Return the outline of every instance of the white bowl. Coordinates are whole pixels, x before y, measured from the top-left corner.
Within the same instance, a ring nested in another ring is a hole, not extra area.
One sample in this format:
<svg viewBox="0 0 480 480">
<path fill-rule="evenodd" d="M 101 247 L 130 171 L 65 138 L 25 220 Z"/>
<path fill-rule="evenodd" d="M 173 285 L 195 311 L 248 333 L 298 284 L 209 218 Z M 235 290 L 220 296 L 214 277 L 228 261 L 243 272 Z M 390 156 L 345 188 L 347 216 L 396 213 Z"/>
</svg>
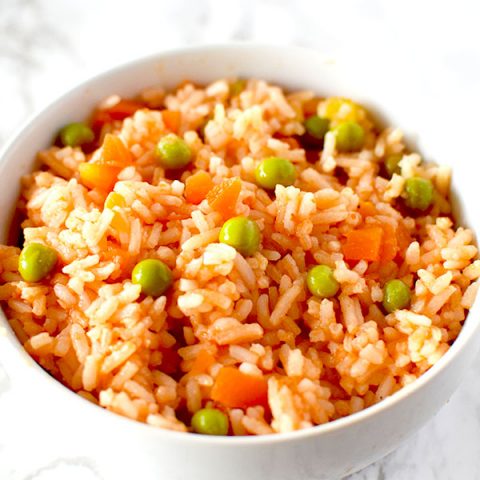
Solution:
<svg viewBox="0 0 480 480">
<path fill-rule="evenodd" d="M 93 446 L 98 463 L 115 463 L 118 471 L 127 471 L 132 462 L 141 469 L 141 478 L 214 480 L 267 479 L 328 479 L 342 477 L 358 470 L 386 455 L 433 416 L 452 394 L 475 355 L 480 338 L 477 300 L 458 338 L 441 360 L 418 380 L 380 403 L 353 415 L 327 424 L 298 432 L 258 437 L 211 437 L 165 431 L 132 421 L 96 407 L 62 386 L 31 360 L 13 334 L 4 315 L 0 311 L 0 358 L 13 383 L 25 392 L 35 392 L 36 399 L 43 398 L 49 412 L 37 412 L 49 416 L 49 428 L 60 435 L 74 436 Z M 171 88 L 186 78 L 202 84 L 226 76 L 256 77 L 276 82 L 288 88 L 312 89 L 322 95 L 340 95 L 354 98 L 385 118 L 388 124 L 400 126 L 410 140 L 426 157 L 439 163 L 454 164 L 455 207 L 458 220 L 478 233 L 480 229 L 480 216 L 475 215 L 478 187 L 466 160 L 476 148 L 466 142 L 458 143 L 454 124 L 452 135 L 439 135 L 446 119 L 425 102 L 424 94 L 412 82 L 403 84 L 401 92 L 392 85 L 390 72 L 362 62 L 333 60 L 317 52 L 298 48 L 243 45 L 228 45 L 196 48 L 164 53 L 127 64 L 96 77 L 66 94 L 30 121 L 5 149 L 0 160 L 0 208 L 1 241 L 5 241 L 10 220 L 19 191 L 20 176 L 32 170 L 36 151 L 49 145 L 60 126 L 70 121 L 84 119 L 98 102 L 110 94 L 133 95 L 143 88 L 159 84 Z"/>
</svg>

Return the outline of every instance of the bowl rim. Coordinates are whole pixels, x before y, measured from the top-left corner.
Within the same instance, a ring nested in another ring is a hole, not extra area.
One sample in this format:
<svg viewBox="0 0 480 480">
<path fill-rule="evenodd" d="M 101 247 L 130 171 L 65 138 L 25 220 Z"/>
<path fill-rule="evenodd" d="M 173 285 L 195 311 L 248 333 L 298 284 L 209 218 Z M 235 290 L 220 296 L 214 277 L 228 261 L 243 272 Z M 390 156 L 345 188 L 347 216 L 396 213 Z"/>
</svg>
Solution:
<svg viewBox="0 0 480 480">
<path fill-rule="evenodd" d="M 169 430 L 156 427 L 107 410 L 92 403 L 71 390 L 49 374 L 28 354 L 13 331 L 2 309 L 0 308 L 0 331 L 3 327 L 8 331 L 7 335 L 0 334 L 0 340 L 6 338 L 8 346 L 15 350 L 16 360 L 23 360 L 23 367 L 39 380 L 43 378 L 48 388 L 57 389 L 65 399 L 78 402 L 78 409 L 83 406 L 101 421 L 114 422 L 127 429 L 135 429 L 148 435 L 178 441 L 219 446 L 246 447 L 257 445 L 290 443 L 336 432 L 365 421 L 375 415 L 393 408 L 415 392 L 421 390 L 442 372 L 458 355 L 467 343 L 471 342 L 480 329 L 480 322 L 472 326 L 472 320 L 468 321 L 476 311 L 480 301 L 477 297 L 464 322 L 458 336 L 445 354 L 433 366 L 414 381 L 376 404 L 344 417 L 307 428 L 290 432 L 261 435 L 231 436 L 209 436 Z M 22 135 L 34 128 L 49 112 L 69 99 L 78 95 L 87 88 L 95 87 L 96 83 L 104 79 L 117 76 L 145 65 L 169 58 L 192 54 L 206 55 L 221 51 L 248 52 L 255 50 L 287 50 L 289 54 L 312 55 L 323 58 L 325 62 L 341 63 L 348 60 L 348 56 L 336 54 L 333 56 L 312 48 L 300 46 L 284 46 L 252 41 L 244 42 L 234 42 L 206 44 L 168 49 L 120 63 L 91 76 L 74 85 L 34 112 L 12 133 L 0 152 L 0 175 L 7 164 L 5 160 L 13 149 L 20 143 Z M 2 362 L 8 374 L 8 362 Z M 457 191 L 453 190 L 453 195 L 458 195 Z M 470 327 L 466 331 L 467 322 Z"/>
</svg>

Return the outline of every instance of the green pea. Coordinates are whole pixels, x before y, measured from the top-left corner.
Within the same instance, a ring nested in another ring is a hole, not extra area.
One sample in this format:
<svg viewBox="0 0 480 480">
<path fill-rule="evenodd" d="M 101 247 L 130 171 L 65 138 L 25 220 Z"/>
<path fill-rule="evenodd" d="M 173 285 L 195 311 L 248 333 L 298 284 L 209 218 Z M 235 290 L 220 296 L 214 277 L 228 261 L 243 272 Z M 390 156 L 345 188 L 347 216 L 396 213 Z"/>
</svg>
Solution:
<svg viewBox="0 0 480 480">
<path fill-rule="evenodd" d="M 402 159 L 404 154 L 398 153 L 394 154 L 392 154 L 387 156 L 385 159 L 384 163 L 385 169 L 389 178 L 390 178 L 395 174 L 399 174 L 401 173 L 401 169 L 399 165 L 399 163 Z"/>
<path fill-rule="evenodd" d="M 245 256 L 251 256 L 258 250 L 261 235 L 260 230 L 256 222 L 248 218 L 242 216 L 238 216 L 230 219 L 225 222 L 220 232 L 219 237 L 220 242 L 232 246 L 240 253 Z"/>
<path fill-rule="evenodd" d="M 22 249 L 19 257 L 18 270 L 23 279 L 27 282 L 37 282 L 45 278 L 54 268 L 58 258 L 56 251 L 49 247 L 39 243 L 30 243 Z"/>
<path fill-rule="evenodd" d="M 79 122 L 75 122 L 67 125 L 62 128 L 60 132 L 60 139 L 61 143 L 65 146 L 69 146 L 74 147 L 89 143 L 93 141 L 95 137 L 94 132 L 86 124 Z"/>
<path fill-rule="evenodd" d="M 365 139 L 365 133 L 363 127 L 356 122 L 352 121 L 348 121 L 338 124 L 333 130 L 336 136 L 336 146 L 338 151 L 343 152 L 357 151 L 362 149 Z"/>
<path fill-rule="evenodd" d="M 227 415 L 217 409 L 211 408 L 205 408 L 200 410 L 199 410 L 193 415 L 191 423 L 193 430 L 197 433 L 211 435 L 228 435 L 229 423 Z"/>
<path fill-rule="evenodd" d="M 289 160 L 278 157 L 270 157 L 263 160 L 257 167 L 255 171 L 255 177 L 258 185 L 266 189 L 274 190 L 277 184 L 288 186 L 294 184 L 296 177 L 296 173 L 294 165 Z"/>
<path fill-rule="evenodd" d="M 395 279 L 387 282 L 384 287 L 384 292 L 383 305 L 385 309 L 389 314 L 397 310 L 407 308 L 410 304 L 411 299 L 411 295 L 409 287 L 402 281 L 397 279 Z"/>
<path fill-rule="evenodd" d="M 307 286 L 312 295 L 323 298 L 329 298 L 335 296 L 339 289 L 339 282 L 334 278 L 333 271 L 328 265 L 317 265 L 309 270 L 307 274 Z"/>
<path fill-rule="evenodd" d="M 328 131 L 330 126 L 330 121 L 326 118 L 321 117 L 317 115 L 312 115 L 305 120 L 304 124 L 306 131 L 307 135 L 312 138 L 319 141 L 323 141 L 325 135 Z"/>
<path fill-rule="evenodd" d="M 238 79 L 236 80 L 230 84 L 229 89 L 230 96 L 233 97 L 238 96 L 244 90 L 245 90 L 247 82 L 243 79 Z"/>
<path fill-rule="evenodd" d="M 161 295 L 169 288 L 172 283 L 173 278 L 172 273 L 168 266 L 160 260 L 154 259 L 147 259 L 139 262 L 134 268 L 132 272 L 132 282 L 141 286 L 142 293 L 153 297 L 157 297 Z"/>
<path fill-rule="evenodd" d="M 432 183 L 429 179 L 425 179 L 421 177 L 412 177 L 407 179 L 405 185 L 405 202 L 407 206 L 413 209 L 424 211 L 431 205 L 433 201 L 434 189 Z"/>
<path fill-rule="evenodd" d="M 192 153 L 185 141 L 174 134 L 168 134 L 159 141 L 155 149 L 155 155 L 160 165 L 167 169 L 177 169 L 182 168 L 189 164 L 192 157 Z"/>
</svg>

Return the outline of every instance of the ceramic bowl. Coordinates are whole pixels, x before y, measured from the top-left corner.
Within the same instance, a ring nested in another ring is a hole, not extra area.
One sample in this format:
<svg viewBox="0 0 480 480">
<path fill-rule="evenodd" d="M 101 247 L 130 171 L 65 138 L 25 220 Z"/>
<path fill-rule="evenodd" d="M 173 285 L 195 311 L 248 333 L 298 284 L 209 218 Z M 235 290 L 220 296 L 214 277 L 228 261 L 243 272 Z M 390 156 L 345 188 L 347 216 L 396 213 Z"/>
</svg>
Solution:
<svg viewBox="0 0 480 480">
<path fill-rule="evenodd" d="M 71 439 L 76 438 L 92 447 L 96 459 L 119 472 L 138 472 L 138 478 L 214 480 L 273 479 L 279 480 L 340 478 L 352 473 L 383 457 L 423 425 L 448 401 L 474 357 L 480 338 L 478 317 L 480 306 L 477 300 L 458 338 L 441 360 L 418 380 L 380 403 L 360 412 L 324 425 L 292 433 L 253 437 L 212 437 L 165 431 L 132 421 L 97 407 L 66 389 L 31 360 L 13 334 L 4 316 L 0 312 L 0 359 L 13 384 L 12 391 L 35 392 L 35 400 L 43 399 L 41 416 L 48 415 L 50 434 Z M 5 240 L 18 195 L 21 176 L 33 169 L 36 151 L 50 145 L 59 127 L 70 121 L 84 119 L 99 101 L 114 93 L 126 96 L 133 95 L 143 88 L 159 84 L 169 88 L 187 78 L 201 84 L 223 77 L 239 76 L 260 78 L 275 82 L 289 89 L 311 89 L 321 95 L 338 95 L 351 97 L 364 104 L 383 121 L 402 128 L 413 147 L 417 148 L 425 157 L 454 167 L 453 194 L 456 217 L 461 224 L 480 232 L 480 216 L 475 214 L 478 202 L 478 187 L 467 160 L 476 147 L 465 142 L 459 145 L 455 135 L 440 135 L 445 119 L 426 101 L 425 93 L 416 82 L 406 82 L 400 90 L 392 81 L 388 70 L 351 59 L 334 59 L 314 51 L 291 47 L 276 47 L 253 45 L 226 45 L 195 48 L 163 53 L 126 64 L 85 82 L 56 101 L 29 122 L 4 150 L 0 160 L 0 208 L 1 242 Z M 36 400 L 29 408 L 38 408 Z"/>
</svg>

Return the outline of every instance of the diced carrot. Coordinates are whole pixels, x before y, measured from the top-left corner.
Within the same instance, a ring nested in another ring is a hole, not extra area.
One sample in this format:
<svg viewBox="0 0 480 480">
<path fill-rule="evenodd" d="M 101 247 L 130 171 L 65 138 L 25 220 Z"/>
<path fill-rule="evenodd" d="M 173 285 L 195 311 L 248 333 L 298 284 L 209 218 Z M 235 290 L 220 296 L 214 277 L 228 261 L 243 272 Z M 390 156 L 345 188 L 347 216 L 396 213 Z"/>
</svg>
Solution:
<svg viewBox="0 0 480 480">
<path fill-rule="evenodd" d="M 174 133 L 176 133 L 179 131 L 181 120 L 181 112 L 172 110 L 163 110 L 162 113 L 163 122 L 167 128 Z"/>
<path fill-rule="evenodd" d="M 247 374 L 234 367 L 223 367 L 218 373 L 211 391 L 211 395 L 212 399 L 230 408 L 246 408 L 257 405 L 268 406 L 268 400 L 267 396 L 268 392 L 267 382 L 265 378 Z"/>
<path fill-rule="evenodd" d="M 344 255 L 347 260 L 358 260 L 377 261 L 379 260 L 382 246 L 383 232 L 382 227 L 368 227 L 364 228 L 353 230 L 347 234 L 347 239 L 343 246 L 343 251 Z"/>
<path fill-rule="evenodd" d="M 208 193 L 213 187 L 213 182 L 210 175 L 206 171 L 201 170 L 188 177 L 185 182 L 185 197 L 188 202 L 195 204 L 199 204 L 203 200 L 204 200 Z"/>
<path fill-rule="evenodd" d="M 383 234 L 382 245 L 380 255 L 380 262 L 387 262 L 392 260 L 396 257 L 398 250 L 398 245 L 397 241 L 396 230 L 390 223 L 382 223 Z"/>
<path fill-rule="evenodd" d="M 319 103 L 321 99 L 318 97 L 314 97 L 303 104 L 303 108 L 304 114 L 306 117 L 317 114 L 317 110 L 318 104 Z"/>
<path fill-rule="evenodd" d="M 90 123 L 93 130 L 97 133 L 101 130 L 104 125 L 115 121 L 122 120 L 134 114 L 139 109 L 145 106 L 141 103 L 133 100 L 125 99 L 121 99 L 120 101 L 110 107 L 96 110 L 94 113 Z"/>
<path fill-rule="evenodd" d="M 160 351 L 162 354 L 162 360 L 160 368 L 162 372 L 169 374 L 175 373 L 178 369 L 181 361 L 181 357 L 179 355 L 177 351 L 172 348 L 160 347 Z"/>
<path fill-rule="evenodd" d="M 126 99 L 121 99 L 116 103 L 107 107 L 98 109 L 96 113 L 106 113 L 110 117 L 110 121 L 121 120 L 133 115 L 137 110 L 144 107 L 143 103 L 134 100 Z"/>
<path fill-rule="evenodd" d="M 101 155 L 97 163 L 99 163 L 117 166 L 122 168 L 131 164 L 132 162 L 132 155 L 119 136 L 107 133 L 104 138 L 102 146 Z"/>
<path fill-rule="evenodd" d="M 378 213 L 375 206 L 374 206 L 372 202 L 366 201 L 361 201 L 359 205 L 359 212 L 364 218 L 369 216 L 373 216 L 377 214 Z"/>
<path fill-rule="evenodd" d="M 121 169 L 120 167 L 110 165 L 84 162 L 79 165 L 79 172 L 82 183 L 89 188 L 98 188 L 107 191 L 111 191 L 114 187 Z"/>
<path fill-rule="evenodd" d="M 134 100 L 126 99 L 121 99 L 120 101 L 104 110 L 108 112 L 111 117 L 115 120 L 122 120 L 128 117 L 133 115 L 136 111 L 144 107 L 142 103 Z"/>
<path fill-rule="evenodd" d="M 225 180 L 221 183 L 213 187 L 208 193 L 206 197 L 209 204 L 212 209 L 220 213 L 225 218 L 232 217 L 235 213 L 236 205 L 241 189 L 241 181 L 238 177 L 234 177 Z"/>
<path fill-rule="evenodd" d="M 197 374 L 207 372 L 210 367 L 215 363 L 215 357 L 208 350 L 204 349 L 199 352 L 199 353 L 195 359 L 191 368 L 190 373 Z"/>
</svg>

